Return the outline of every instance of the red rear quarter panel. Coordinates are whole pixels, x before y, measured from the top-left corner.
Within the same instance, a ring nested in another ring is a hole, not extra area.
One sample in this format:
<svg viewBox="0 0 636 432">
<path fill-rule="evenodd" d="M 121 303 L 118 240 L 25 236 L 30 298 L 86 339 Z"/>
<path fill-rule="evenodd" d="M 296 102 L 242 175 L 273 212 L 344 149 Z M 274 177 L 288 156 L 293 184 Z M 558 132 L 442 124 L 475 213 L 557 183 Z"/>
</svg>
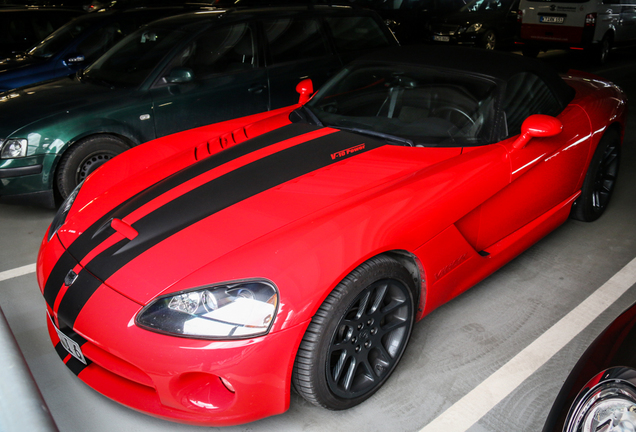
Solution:
<svg viewBox="0 0 636 432">
<path fill-rule="evenodd" d="M 576 105 L 584 109 L 590 120 L 593 135 L 591 150 L 588 162 L 607 128 L 613 125 L 620 126 L 621 142 L 622 142 L 627 114 L 627 96 L 619 87 L 595 75 L 577 71 L 569 71 L 567 75 L 563 77 L 569 86 L 575 89 L 576 95 L 569 105 Z"/>
</svg>

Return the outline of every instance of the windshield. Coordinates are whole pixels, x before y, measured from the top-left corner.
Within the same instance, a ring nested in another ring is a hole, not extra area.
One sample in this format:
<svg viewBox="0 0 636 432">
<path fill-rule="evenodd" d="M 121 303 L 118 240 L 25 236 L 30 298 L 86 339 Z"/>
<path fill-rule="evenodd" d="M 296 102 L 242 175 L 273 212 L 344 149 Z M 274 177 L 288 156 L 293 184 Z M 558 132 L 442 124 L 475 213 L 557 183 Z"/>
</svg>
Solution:
<svg viewBox="0 0 636 432">
<path fill-rule="evenodd" d="M 29 55 L 42 58 L 48 58 L 55 55 L 66 48 L 70 43 L 84 33 L 88 29 L 96 25 L 103 17 L 96 15 L 89 15 L 72 20 L 51 34 L 28 51 Z"/>
<path fill-rule="evenodd" d="M 309 116 L 322 125 L 362 132 L 367 131 L 372 135 L 394 136 L 411 145 L 434 146 L 459 146 L 485 144 L 490 138 L 491 124 L 493 120 L 494 83 L 455 72 L 412 66 L 382 66 L 365 66 L 344 70 L 323 87 L 306 105 L 313 117 Z"/>
<path fill-rule="evenodd" d="M 184 32 L 172 29 L 150 28 L 144 28 L 129 36 L 101 57 L 84 72 L 84 77 L 119 87 L 135 87 L 141 84 L 158 65 L 165 56 L 182 40 L 188 35 Z"/>
</svg>

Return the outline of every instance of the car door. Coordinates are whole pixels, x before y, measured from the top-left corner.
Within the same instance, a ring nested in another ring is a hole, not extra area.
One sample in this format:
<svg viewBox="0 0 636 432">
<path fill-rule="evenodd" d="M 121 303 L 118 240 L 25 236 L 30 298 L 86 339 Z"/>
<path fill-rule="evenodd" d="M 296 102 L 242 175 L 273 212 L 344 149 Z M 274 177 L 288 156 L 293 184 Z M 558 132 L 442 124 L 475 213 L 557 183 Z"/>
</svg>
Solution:
<svg viewBox="0 0 636 432">
<path fill-rule="evenodd" d="M 500 240 L 549 212 L 573 196 L 581 179 L 590 149 L 591 131 L 585 112 L 578 106 L 569 106 L 559 114 L 560 106 L 545 84 L 538 76 L 528 72 L 515 77 L 507 84 L 507 93 L 504 103 L 507 124 L 512 137 L 503 144 L 508 149 L 511 168 L 511 181 L 509 185 L 468 215 L 458 222 L 458 227 L 477 251 L 485 250 Z M 555 136 L 543 138 L 532 138 L 523 148 L 515 149 L 512 145 L 521 129 L 521 124 L 532 114 L 558 115 L 563 125 L 562 131 Z"/>
<path fill-rule="evenodd" d="M 621 0 L 620 13 L 620 18 L 616 28 L 616 36 L 615 40 L 617 43 L 621 43 L 625 42 L 632 43 L 636 40 L 636 0 Z"/>
<path fill-rule="evenodd" d="M 320 19 L 316 17 L 290 16 L 271 18 L 262 20 L 263 32 L 267 44 L 268 62 L 267 70 L 270 90 L 270 105 L 273 109 L 297 103 L 298 95 L 295 90 L 296 84 L 306 78 L 311 78 L 315 89 L 325 83 L 327 79 L 340 69 L 342 65 L 337 55 L 332 52 L 328 37 Z"/>
<path fill-rule="evenodd" d="M 196 127 L 269 110 L 269 102 L 267 82 L 267 73 L 264 67 L 260 67 L 258 43 L 254 26 L 246 21 L 211 28 L 203 32 L 175 55 L 159 80 L 151 91 L 153 101 L 155 125 L 158 137 Z"/>
</svg>

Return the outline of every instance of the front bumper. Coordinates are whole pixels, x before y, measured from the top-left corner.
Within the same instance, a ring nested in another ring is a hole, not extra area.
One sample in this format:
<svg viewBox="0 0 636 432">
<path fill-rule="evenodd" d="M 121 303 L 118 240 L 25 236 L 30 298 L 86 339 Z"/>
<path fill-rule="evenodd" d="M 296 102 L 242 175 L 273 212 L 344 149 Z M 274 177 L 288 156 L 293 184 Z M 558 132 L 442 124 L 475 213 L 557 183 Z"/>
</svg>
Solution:
<svg viewBox="0 0 636 432">
<path fill-rule="evenodd" d="M 230 341 L 210 341 L 168 336 L 144 330 L 134 325 L 134 318 L 142 307 L 99 281 L 99 287 L 79 312 L 72 328 L 65 324 L 62 317 L 57 314 L 61 300 L 57 298 L 52 307 L 47 303 L 49 334 L 57 352 L 64 362 L 81 380 L 102 394 L 122 404 L 154 416 L 170 420 L 205 426 L 225 426 L 249 422 L 286 411 L 289 405 L 291 374 L 297 347 L 309 322 L 285 330 L 254 339 Z M 55 235 L 50 243 L 43 243 L 38 260 L 38 278 L 41 290 L 51 263 L 61 257 L 64 251 Z M 86 361 L 86 365 L 71 355 L 61 342 L 53 323 L 68 337 L 78 344 Z M 231 385 L 233 392 L 222 382 L 221 378 Z M 63 287 L 59 295 L 65 296 Z"/>
<path fill-rule="evenodd" d="M 55 208 L 54 196 L 51 185 L 50 170 L 49 165 L 43 156 L 32 156 L 24 158 L 0 160 L 0 199 L 4 202 L 9 202 L 29 204 L 35 204 L 51 208 Z"/>
<path fill-rule="evenodd" d="M 440 31 L 432 31 L 430 38 L 431 42 L 441 44 L 450 44 L 455 45 L 474 46 L 478 44 L 482 35 L 478 32 L 463 33 L 459 34 L 452 32 L 452 33 Z"/>
</svg>

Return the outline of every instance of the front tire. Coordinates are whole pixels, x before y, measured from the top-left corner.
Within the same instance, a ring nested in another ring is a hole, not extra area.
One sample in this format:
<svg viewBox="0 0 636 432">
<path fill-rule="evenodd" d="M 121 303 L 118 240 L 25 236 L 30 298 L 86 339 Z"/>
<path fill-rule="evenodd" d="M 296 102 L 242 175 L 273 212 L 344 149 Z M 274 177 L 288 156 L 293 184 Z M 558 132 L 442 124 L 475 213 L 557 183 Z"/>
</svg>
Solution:
<svg viewBox="0 0 636 432">
<path fill-rule="evenodd" d="M 612 129 L 607 131 L 601 139 L 596 149 L 585 177 L 580 196 L 573 205 L 571 212 L 571 217 L 578 220 L 589 222 L 596 220 L 604 213 L 608 205 L 615 186 L 620 164 L 621 147 L 620 142 L 620 132 L 616 129 Z"/>
<path fill-rule="evenodd" d="M 129 148 L 123 140 L 111 135 L 99 135 L 84 139 L 73 146 L 65 153 L 61 160 L 56 179 L 57 185 L 57 189 L 62 199 L 65 199 L 82 180 L 106 162 Z"/>
<path fill-rule="evenodd" d="M 483 37 L 482 42 L 482 47 L 488 50 L 495 50 L 497 46 L 497 38 L 495 32 L 489 29 Z"/>
<path fill-rule="evenodd" d="M 386 381 L 402 357 L 409 339 L 414 319 L 414 284 L 412 276 L 396 261 L 386 256 L 378 256 L 362 264 L 346 277 L 328 296 L 315 314 L 301 342 L 293 369 L 292 382 L 299 394 L 313 404 L 333 410 L 344 410 L 359 404 L 374 394 Z"/>
</svg>

